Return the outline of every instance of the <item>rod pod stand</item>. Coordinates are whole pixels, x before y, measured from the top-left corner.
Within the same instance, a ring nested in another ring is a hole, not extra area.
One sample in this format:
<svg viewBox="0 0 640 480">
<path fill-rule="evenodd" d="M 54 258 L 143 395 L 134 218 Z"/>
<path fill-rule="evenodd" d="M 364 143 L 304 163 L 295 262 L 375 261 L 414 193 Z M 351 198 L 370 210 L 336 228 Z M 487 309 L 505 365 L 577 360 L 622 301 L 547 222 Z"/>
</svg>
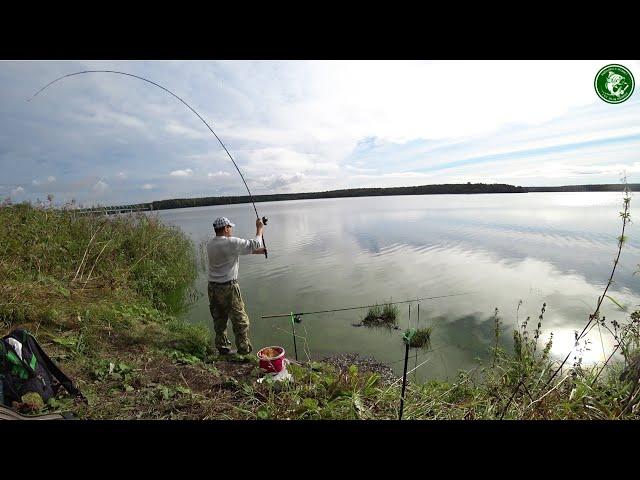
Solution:
<svg viewBox="0 0 640 480">
<path fill-rule="evenodd" d="M 417 373 L 418 349 L 416 349 L 415 355 L 414 376 L 414 381 L 415 381 L 417 377 Z M 416 332 L 419 328 L 420 312 L 420 305 L 418 302 L 417 309 L 417 317 Z"/>
<path fill-rule="evenodd" d="M 292 334 L 294 346 L 295 358 L 298 362 L 297 347 L 295 331 L 295 324 L 297 319 L 298 321 L 298 317 L 291 312 L 291 318 Z"/>
<path fill-rule="evenodd" d="M 417 330 L 409 328 L 403 335 L 403 340 L 405 343 L 405 355 L 404 364 L 403 379 L 400 406 L 399 416 L 398 420 L 402 419 L 405 395 L 407 372 L 409 352 L 411 340 L 415 334 Z"/>
</svg>

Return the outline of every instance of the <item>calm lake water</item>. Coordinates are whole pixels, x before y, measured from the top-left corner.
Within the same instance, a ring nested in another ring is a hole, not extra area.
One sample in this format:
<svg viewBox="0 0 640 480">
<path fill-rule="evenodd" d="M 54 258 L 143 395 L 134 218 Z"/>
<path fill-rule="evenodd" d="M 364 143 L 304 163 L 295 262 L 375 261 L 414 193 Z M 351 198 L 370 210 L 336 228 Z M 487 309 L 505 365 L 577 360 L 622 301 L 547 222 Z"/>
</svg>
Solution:
<svg viewBox="0 0 640 480">
<path fill-rule="evenodd" d="M 257 203 L 259 213 L 270 218 L 264 234 L 270 257 L 251 255 L 240 257 L 239 281 L 251 325 L 250 333 L 255 351 L 266 345 L 282 345 L 291 359 L 294 355 L 290 318 L 262 319 L 261 315 L 315 311 L 470 292 L 464 295 L 412 303 L 409 321 L 409 304 L 400 305 L 400 327 L 417 326 L 417 305 L 420 310 L 419 325 L 432 327 L 432 350 L 427 353 L 411 354 L 410 367 L 425 362 L 416 372 L 418 379 L 454 377 L 459 369 L 472 369 L 494 343 L 494 309 L 498 308 L 504 331 L 505 346 L 510 344 L 513 327 L 530 315 L 530 330 L 535 329 L 542 304 L 546 303 L 541 344 L 554 332 L 552 354 L 562 358 L 574 347 L 574 330 L 584 326 L 608 280 L 614 260 L 621 227 L 622 192 L 595 193 L 551 193 L 370 197 Z M 366 309 L 304 316 L 297 326 L 299 359 L 320 359 L 329 354 L 355 352 L 389 364 L 401 375 L 404 350 L 400 331 L 385 331 L 351 326 L 366 316 Z M 251 239 L 255 231 L 255 214 L 250 204 L 158 211 L 164 222 L 181 227 L 198 245 L 213 234 L 212 223 L 217 216 L 226 216 L 236 224 L 233 235 Z M 633 222 L 627 229 L 628 238 L 609 295 L 631 310 L 640 304 L 639 277 L 632 275 L 640 263 L 640 245 L 637 226 Z M 213 332 L 206 294 L 206 272 L 201 272 L 196 287 L 201 294 L 184 317 L 187 321 L 207 325 Z M 613 338 L 595 328 L 590 336 L 590 350 L 584 352 L 584 362 L 599 361 L 611 352 Z M 622 321 L 629 316 L 607 299 L 601 311 L 608 319 Z M 631 200 L 632 220 L 635 205 Z"/>
</svg>

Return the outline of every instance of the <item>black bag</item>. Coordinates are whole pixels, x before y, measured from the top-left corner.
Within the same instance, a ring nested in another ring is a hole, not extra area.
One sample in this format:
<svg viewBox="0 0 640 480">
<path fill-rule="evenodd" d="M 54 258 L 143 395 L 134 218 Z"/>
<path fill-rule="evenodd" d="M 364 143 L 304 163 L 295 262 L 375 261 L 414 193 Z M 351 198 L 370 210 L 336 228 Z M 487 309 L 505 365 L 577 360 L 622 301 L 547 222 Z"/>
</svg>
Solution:
<svg viewBox="0 0 640 480">
<path fill-rule="evenodd" d="M 37 392 L 45 403 L 57 394 L 61 386 L 70 394 L 81 399 L 86 400 L 79 390 L 75 387 L 72 382 L 58 367 L 42 349 L 33 336 L 24 329 L 15 329 L 11 333 L 0 339 L 0 402 L 7 406 L 11 407 L 13 401 L 20 402 L 23 395 L 30 392 Z"/>
</svg>

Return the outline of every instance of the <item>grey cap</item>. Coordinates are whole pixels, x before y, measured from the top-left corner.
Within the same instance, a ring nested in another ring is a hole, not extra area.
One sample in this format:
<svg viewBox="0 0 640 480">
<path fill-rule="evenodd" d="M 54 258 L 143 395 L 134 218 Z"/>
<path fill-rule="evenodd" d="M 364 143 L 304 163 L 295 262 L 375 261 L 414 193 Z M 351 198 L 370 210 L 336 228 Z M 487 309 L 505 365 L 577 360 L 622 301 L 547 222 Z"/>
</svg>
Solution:
<svg viewBox="0 0 640 480">
<path fill-rule="evenodd" d="M 233 227 L 236 225 L 232 223 L 231 223 L 228 218 L 224 217 L 219 217 L 214 221 L 213 225 L 215 229 L 219 229 L 224 227 L 228 225 Z"/>
</svg>

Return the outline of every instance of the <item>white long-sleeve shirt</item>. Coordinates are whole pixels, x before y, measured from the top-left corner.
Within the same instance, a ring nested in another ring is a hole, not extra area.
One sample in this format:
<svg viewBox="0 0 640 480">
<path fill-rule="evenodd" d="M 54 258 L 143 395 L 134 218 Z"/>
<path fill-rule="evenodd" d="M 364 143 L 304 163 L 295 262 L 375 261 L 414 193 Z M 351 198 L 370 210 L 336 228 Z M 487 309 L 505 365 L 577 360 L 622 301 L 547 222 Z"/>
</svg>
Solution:
<svg viewBox="0 0 640 480">
<path fill-rule="evenodd" d="M 209 274 L 208 279 L 213 282 L 222 283 L 232 280 L 237 280 L 238 276 L 239 260 L 239 255 L 243 255 L 250 254 L 254 251 L 262 247 L 261 237 L 257 236 L 252 240 L 248 240 L 235 237 L 217 236 L 213 236 L 207 244 L 207 250 L 209 266 Z"/>
</svg>

